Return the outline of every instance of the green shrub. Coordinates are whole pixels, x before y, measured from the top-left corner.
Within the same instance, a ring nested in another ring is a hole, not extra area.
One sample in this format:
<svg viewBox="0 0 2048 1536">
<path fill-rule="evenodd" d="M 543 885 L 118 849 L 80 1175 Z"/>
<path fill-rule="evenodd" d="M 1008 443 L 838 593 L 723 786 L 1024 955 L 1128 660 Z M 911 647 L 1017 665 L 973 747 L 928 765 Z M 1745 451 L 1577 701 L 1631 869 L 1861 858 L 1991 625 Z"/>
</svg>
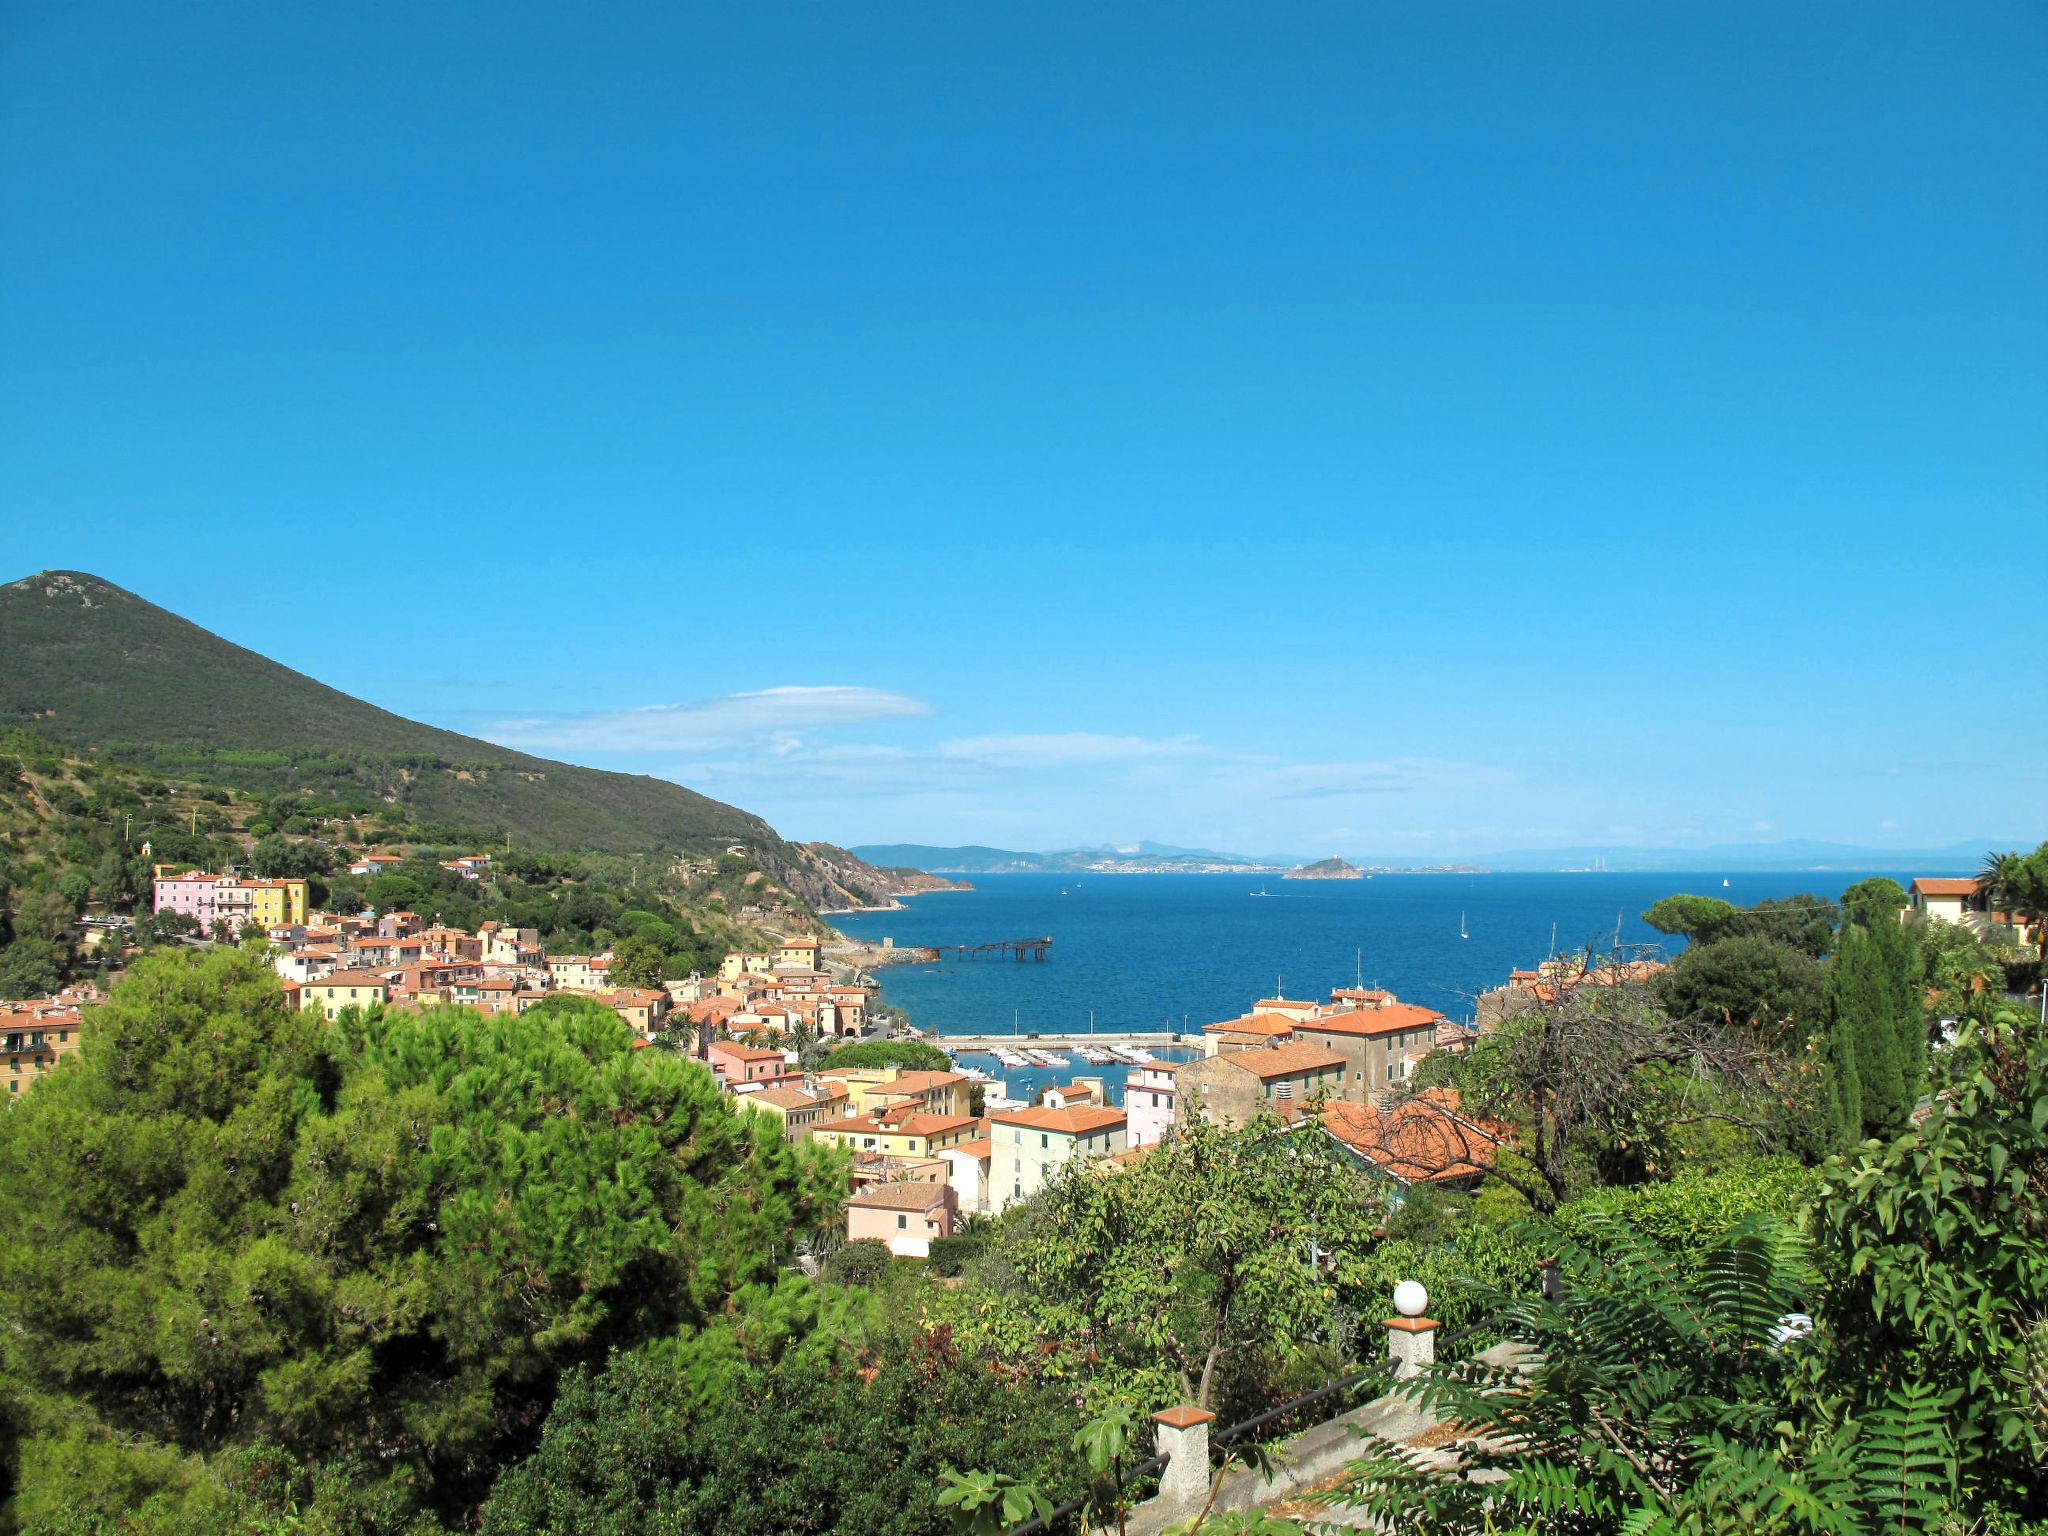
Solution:
<svg viewBox="0 0 2048 1536">
<path fill-rule="evenodd" d="M 1667 1181 L 1622 1188 L 1596 1189 L 1561 1207 L 1551 1219 L 1558 1231 L 1583 1242 L 1597 1219 L 1617 1216 L 1664 1248 L 1688 1277 L 1697 1276 L 1703 1255 L 1748 1216 L 1763 1215 L 1790 1221 L 1819 1190 L 1819 1174 L 1790 1158 L 1758 1158 L 1739 1166 L 1708 1172 L 1682 1172 Z"/>
<path fill-rule="evenodd" d="M 931 1243 L 928 1258 L 929 1273 L 941 1277 L 955 1277 L 960 1275 L 969 1261 L 980 1251 L 983 1245 L 979 1237 L 962 1235 L 934 1239 Z"/>
<path fill-rule="evenodd" d="M 840 1284 L 853 1285 L 871 1285 L 881 1277 L 888 1268 L 892 1255 L 886 1243 L 879 1239 L 858 1239 L 846 1243 L 833 1252 L 824 1268 L 825 1277 Z"/>
<path fill-rule="evenodd" d="M 942 1049 L 919 1042 L 889 1040 L 860 1042 L 839 1047 L 828 1058 L 827 1065 L 836 1068 L 859 1068 L 872 1069 L 899 1067 L 910 1070 L 941 1071 L 950 1070 L 954 1064 Z"/>
</svg>

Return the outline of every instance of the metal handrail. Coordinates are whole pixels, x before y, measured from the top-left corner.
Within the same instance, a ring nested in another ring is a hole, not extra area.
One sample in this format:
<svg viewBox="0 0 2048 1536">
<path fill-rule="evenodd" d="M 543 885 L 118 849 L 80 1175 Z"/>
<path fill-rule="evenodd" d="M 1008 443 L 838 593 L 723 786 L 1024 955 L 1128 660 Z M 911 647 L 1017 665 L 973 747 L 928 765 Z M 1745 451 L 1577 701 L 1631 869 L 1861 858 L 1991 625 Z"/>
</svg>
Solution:
<svg viewBox="0 0 2048 1536">
<path fill-rule="evenodd" d="M 1375 1377 L 1392 1373 L 1395 1362 L 1390 1359 L 1379 1361 L 1348 1376 L 1290 1400 L 1242 1422 L 1212 1434 L 1209 1442 L 1212 1448 L 1232 1440 L 1251 1430 L 1330 1396 L 1346 1391 Z M 1448 1347 L 1490 1327 L 1492 1319 L 1454 1331 L 1438 1340 L 1440 1346 Z"/>
<path fill-rule="evenodd" d="M 1011 1529 L 1006 1536 L 1031 1536 L 1052 1531 L 1058 1523 L 1082 1511 L 1088 1501 L 1085 1495 L 1057 1506 L 1046 1514 Z M 1165 1454 L 1158 1454 L 1135 1466 L 1119 1480 L 1119 1487 L 1126 1487 L 1142 1478 L 1163 1471 L 1169 1459 Z"/>
</svg>

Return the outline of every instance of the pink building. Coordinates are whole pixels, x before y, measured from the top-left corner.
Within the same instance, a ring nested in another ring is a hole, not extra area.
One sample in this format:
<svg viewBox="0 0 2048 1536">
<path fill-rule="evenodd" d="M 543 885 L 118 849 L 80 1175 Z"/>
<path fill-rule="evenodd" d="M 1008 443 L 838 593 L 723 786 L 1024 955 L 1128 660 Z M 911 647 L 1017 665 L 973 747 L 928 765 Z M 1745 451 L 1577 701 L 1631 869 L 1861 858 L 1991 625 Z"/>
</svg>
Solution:
<svg viewBox="0 0 2048 1536">
<path fill-rule="evenodd" d="M 194 919 L 203 931 L 208 931 L 217 919 L 227 918 L 237 932 L 254 915 L 254 884 L 232 876 L 189 872 L 175 875 L 158 874 L 154 881 L 154 911 L 159 914 L 177 912 Z"/>
<path fill-rule="evenodd" d="M 707 1049 L 707 1061 L 722 1084 L 729 1086 L 738 1083 L 763 1082 L 783 1076 L 786 1066 L 786 1059 L 781 1051 L 749 1046 L 731 1041 L 713 1041 Z"/>
<path fill-rule="evenodd" d="M 898 1256 L 927 1257 L 932 1239 L 952 1235 L 956 1196 L 949 1183 L 914 1180 L 872 1185 L 849 1197 L 847 1208 L 847 1240 L 880 1239 Z"/>
<path fill-rule="evenodd" d="M 1127 1076 L 1123 1105 L 1128 1121 L 1128 1145 L 1132 1148 L 1158 1144 L 1175 1122 L 1177 1081 L 1172 1063 L 1155 1063 L 1132 1069 Z"/>
</svg>

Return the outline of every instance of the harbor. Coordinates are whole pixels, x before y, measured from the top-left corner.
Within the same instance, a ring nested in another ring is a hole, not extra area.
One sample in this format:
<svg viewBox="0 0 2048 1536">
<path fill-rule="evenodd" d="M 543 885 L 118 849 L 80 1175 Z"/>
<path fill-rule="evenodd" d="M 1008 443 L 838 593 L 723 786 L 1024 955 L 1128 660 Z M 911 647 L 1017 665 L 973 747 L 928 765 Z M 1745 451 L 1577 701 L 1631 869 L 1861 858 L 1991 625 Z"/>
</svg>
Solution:
<svg viewBox="0 0 2048 1536">
<path fill-rule="evenodd" d="M 947 1033 L 931 1038 L 931 1042 L 951 1051 L 984 1052 L 1000 1055 L 1003 1050 L 1028 1052 L 1035 1049 L 1077 1053 L 1087 1060 L 1091 1050 L 1104 1052 L 1104 1060 L 1125 1060 L 1124 1051 L 1186 1043 L 1179 1033 L 1163 1030 L 1147 1032 L 1016 1032 L 988 1035 L 967 1035 Z"/>
</svg>

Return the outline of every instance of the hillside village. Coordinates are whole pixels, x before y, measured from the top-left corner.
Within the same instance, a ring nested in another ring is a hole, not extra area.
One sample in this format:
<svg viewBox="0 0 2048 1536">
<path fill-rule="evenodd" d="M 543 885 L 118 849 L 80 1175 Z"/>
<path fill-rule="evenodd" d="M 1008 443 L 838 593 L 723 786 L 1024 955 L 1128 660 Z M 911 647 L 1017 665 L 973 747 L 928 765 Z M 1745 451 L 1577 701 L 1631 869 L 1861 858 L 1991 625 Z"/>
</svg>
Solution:
<svg viewBox="0 0 2048 1536">
<path fill-rule="evenodd" d="M 789 934 L 767 950 L 726 952 L 714 973 L 673 979 L 622 976 L 614 953 L 549 953 L 538 931 L 487 920 L 471 930 L 439 925 L 412 911 L 337 913 L 311 910 L 308 881 L 158 867 L 153 872 L 152 915 L 197 941 L 259 940 L 291 1005 L 334 1019 L 351 1007 L 417 1010 L 454 1003 L 488 1013 L 526 1014 L 564 996 L 589 998 L 617 1012 L 640 1048 L 664 1047 L 700 1059 L 734 1101 L 778 1121 L 786 1140 L 841 1147 L 850 1157 L 846 1239 L 880 1238 L 898 1256 L 921 1257 L 971 1217 L 996 1215 L 1038 1193 L 1067 1163 L 1090 1160 L 1111 1171 L 1159 1146 L 1185 1114 L 1234 1130 L 1270 1114 L 1289 1124 L 1315 1119 L 1361 1168 L 1404 1186 L 1471 1187 L 1491 1168 L 1506 1131 L 1464 1111 L 1454 1089 L 1412 1086 L 1418 1066 L 1434 1052 L 1461 1053 L 1513 1016 L 1577 989 L 1651 980 L 1667 967 L 1647 959 L 1592 965 L 1565 955 L 1521 971 L 1478 999 L 1473 1022 L 1460 1022 L 1376 987 L 1336 987 L 1326 1001 L 1261 997 L 1242 1015 L 1202 1026 L 1196 1060 L 1130 1063 L 1120 1084 L 1089 1072 L 1018 1103 L 980 1070 L 831 1065 L 816 1049 L 870 1036 L 875 988 L 854 963 L 811 934 Z M 11 1095 L 17 1095 L 76 1049 L 99 988 L 88 982 L 43 998 L 0 1003 Z M 1928 877 L 1911 884 L 1910 912 L 2027 942 L 2025 921 L 1987 908 L 1970 881 Z M 489 878 L 491 856 L 459 853 L 439 866 L 464 880 Z M 347 860 L 350 875 L 373 876 L 401 865 L 399 855 L 365 852 Z"/>
</svg>

